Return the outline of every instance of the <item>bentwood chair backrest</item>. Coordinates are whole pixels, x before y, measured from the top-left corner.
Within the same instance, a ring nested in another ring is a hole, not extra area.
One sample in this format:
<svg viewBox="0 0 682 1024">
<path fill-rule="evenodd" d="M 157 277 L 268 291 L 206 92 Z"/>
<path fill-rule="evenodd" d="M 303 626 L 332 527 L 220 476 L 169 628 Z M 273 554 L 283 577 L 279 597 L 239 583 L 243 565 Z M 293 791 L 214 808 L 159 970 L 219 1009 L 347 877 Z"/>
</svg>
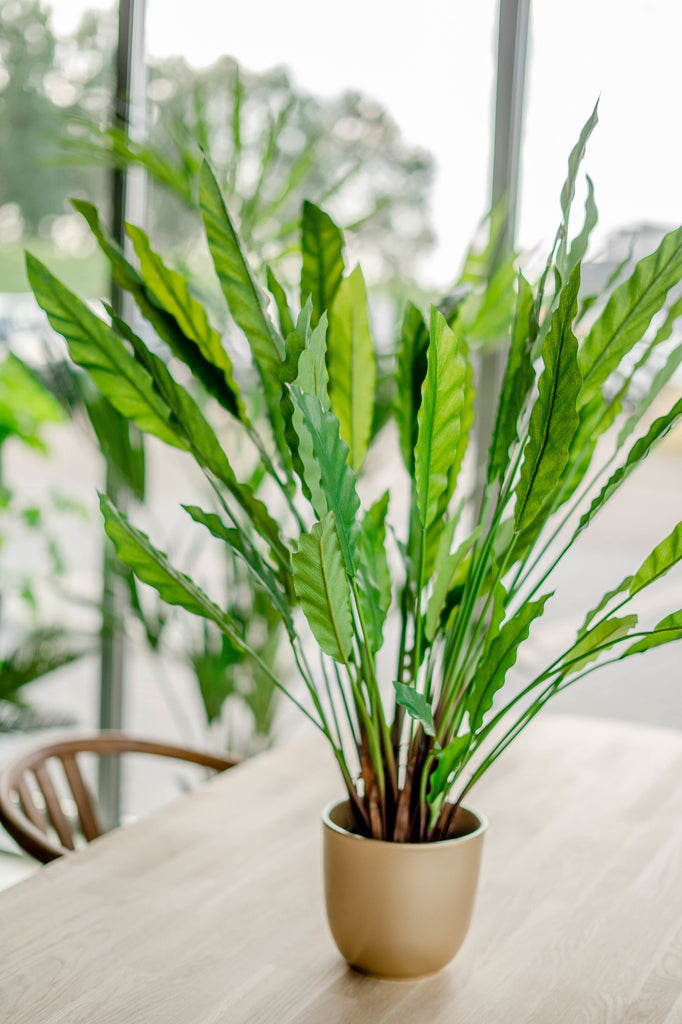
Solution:
<svg viewBox="0 0 682 1024">
<path fill-rule="evenodd" d="M 116 756 L 127 753 L 148 754 L 196 764 L 220 772 L 234 766 L 236 761 L 222 756 L 177 746 L 136 739 L 117 732 L 103 732 L 94 736 L 65 740 L 42 746 L 18 757 L 0 771 L 0 822 L 20 847 L 41 862 L 46 863 L 74 850 L 79 842 L 89 842 L 101 835 L 103 831 L 96 801 L 79 764 L 80 755 L 89 753 L 98 756 Z M 75 812 L 70 815 L 67 803 Z"/>
</svg>

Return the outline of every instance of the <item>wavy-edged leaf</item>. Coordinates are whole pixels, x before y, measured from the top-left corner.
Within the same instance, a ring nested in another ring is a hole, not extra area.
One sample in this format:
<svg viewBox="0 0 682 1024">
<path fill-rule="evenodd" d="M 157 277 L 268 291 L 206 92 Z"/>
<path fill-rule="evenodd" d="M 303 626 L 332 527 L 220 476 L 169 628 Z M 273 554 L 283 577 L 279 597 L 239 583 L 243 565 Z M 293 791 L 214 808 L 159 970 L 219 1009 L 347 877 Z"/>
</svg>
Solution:
<svg viewBox="0 0 682 1024">
<path fill-rule="evenodd" d="M 300 411 L 302 418 L 302 435 L 308 434 L 311 440 L 314 462 L 310 473 L 318 473 L 324 505 L 319 511 L 312 503 L 319 518 L 323 520 L 328 510 L 333 512 L 346 570 L 349 576 L 355 577 L 360 557 L 359 544 L 360 528 L 357 518 L 360 502 L 356 488 L 356 477 L 348 463 L 348 447 L 340 436 L 338 420 L 331 411 L 325 410 L 317 397 L 308 395 L 296 385 L 291 385 L 290 390 L 295 407 Z M 303 447 L 299 448 L 312 494 L 315 500 L 314 480 L 309 477 Z"/>
<path fill-rule="evenodd" d="M 396 695 L 396 704 L 405 708 L 409 716 L 421 726 L 426 735 L 435 736 L 435 728 L 432 709 L 424 694 L 416 690 L 412 685 L 394 681 L 394 687 Z"/>
<path fill-rule="evenodd" d="M 421 391 L 427 370 L 427 355 L 429 340 L 429 332 L 421 312 L 409 301 L 403 317 L 397 352 L 396 379 L 396 388 L 394 402 L 394 409 L 398 430 L 401 453 L 409 473 L 412 474 L 414 467 L 414 450 L 416 445 L 418 432 L 418 414 L 421 403 Z"/>
<path fill-rule="evenodd" d="M 584 382 L 581 404 L 585 403 L 601 386 L 618 366 L 622 359 L 643 336 L 653 316 L 662 306 L 669 291 L 682 278 L 682 227 L 666 235 L 656 251 L 638 262 L 632 275 L 613 292 L 604 310 L 591 329 L 580 350 L 579 365 Z"/>
<path fill-rule="evenodd" d="M 342 554 L 333 513 L 329 511 L 322 521 L 315 524 L 310 533 L 301 535 L 298 551 L 292 555 L 293 582 L 295 591 L 312 632 L 322 651 L 339 662 L 347 662 L 351 655 L 353 632 L 349 584 L 344 567 Z"/>
<path fill-rule="evenodd" d="M 570 444 L 579 422 L 576 406 L 581 387 L 581 378 L 577 362 L 578 343 L 571 328 L 577 309 L 577 299 L 580 281 L 580 266 L 576 266 L 561 294 L 559 305 L 553 316 L 551 326 L 542 346 L 543 371 L 538 384 L 538 396 L 531 412 L 528 439 L 525 447 L 520 479 L 516 489 L 515 528 L 519 533 L 534 521 L 552 495 L 568 461 Z"/>
<path fill-rule="evenodd" d="M 101 392 L 122 415 L 137 424 L 141 430 L 152 434 L 171 446 L 187 449 L 187 444 L 176 436 L 169 424 L 170 410 L 154 389 L 151 380 L 130 354 L 114 331 L 90 310 L 88 306 L 63 285 L 32 254 L 27 254 L 26 261 L 28 278 L 38 303 L 43 308 L 53 328 L 65 338 L 72 360 L 88 372 Z"/>
<path fill-rule="evenodd" d="M 249 485 L 239 482 L 212 428 L 190 394 L 176 382 L 161 359 L 151 352 L 126 323 L 115 316 L 112 311 L 112 322 L 117 331 L 132 345 L 139 363 L 144 367 L 153 383 L 155 392 L 163 399 L 170 411 L 169 425 L 174 431 L 179 444 L 191 451 L 198 463 L 221 481 L 251 520 L 261 536 L 265 539 L 284 564 L 288 564 L 289 552 L 281 539 L 279 526 L 269 514 L 263 502 L 258 499 Z"/>
<path fill-rule="evenodd" d="M 284 387 L 285 395 L 281 401 L 287 427 L 286 435 L 292 455 L 294 469 L 300 478 L 304 495 L 311 503 L 319 518 L 323 518 L 327 507 L 326 500 L 322 487 L 320 471 L 315 459 L 312 437 L 305 428 L 300 410 L 295 407 L 288 389 Z M 327 318 L 325 312 L 313 331 L 308 330 L 311 302 L 309 297 L 304 308 L 307 314 L 308 326 L 305 343 L 301 349 L 296 366 L 296 376 L 293 383 L 307 394 L 317 398 L 324 409 L 329 411 L 330 405 L 327 387 L 328 383 L 328 373 L 326 363 L 326 334 Z M 297 344 L 290 338 L 287 344 Z"/>
<path fill-rule="evenodd" d="M 225 392 L 231 399 L 230 412 L 243 422 L 248 422 L 244 405 L 237 385 L 234 379 L 232 361 L 223 347 L 220 335 L 210 324 L 203 306 L 191 295 L 187 281 L 181 274 L 167 267 L 158 253 L 153 250 L 148 237 L 142 230 L 127 223 L 126 230 L 132 242 L 139 261 L 142 278 L 156 303 L 174 318 L 185 337 L 195 344 L 204 359 L 221 373 L 225 383 Z"/>
<path fill-rule="evenodd" d="M 365 514 L 361 523 L 360 543 L 361 557 L 358 573 L 360 582 L 359 593 L 359 601 L 365 623 L 368 629 L 370 646 L 375 654 L 383 646 L 383 629 L 391 601 L 391 578 L 387 560 L 385 545 L 386 533 L 386 517 L 389 501 L 389 492 L 387 491 Z"/>
<path fill-rule="evenodd" d="M 616 587 L 604 594 L 597 606 L 588 612 L 582 625 L 578 631 L 577 636 L 579 639 L 586 634 L 591 622 L 603 611 L 613 599 L 628 590 L 633 579 L 632 575 L 628 576 Z"/>
<path fill-rule="evenodd" d="M 583 227 L 579 235 L 574 238 L 568 254 L 566 266 L 566 275 L 570 275 L 575 266 L 582 261 L 586 254 L 591 234 L 598 221 L 598 212 L 594 196 L 594 186 L 590 176 L 586 174 L 587 188 L 587 196 L 585 202 L 585 211 Z"/>
<path fill-rule="evenodd" d="M 79 200 L 72 200 L 73 207 L 83 216 L 102 251 L 109 260 L 114 280 L 121 289 L 131 294 L 144 318 L 151 324 L 158 335 L 169 347 L 173 354 L 185 363 L 195 377 L 212 397 L 224 408 L 235 414 L 236 402 L 234 393 L 227 384 L 223 372 L 203 355 L 197 344 L 185 335 L 177 322 L 168 310 L 160 308 L 149 289 L 137 271 L 126 259 L 120 248 L 102 227 L 96 208 L 92 204 Z"/>
<path fill-rule="evenodd" d="M 418 417 L 418 436 L 414 454 L 417 506 L 423 529 L 427 531 L 437 514 L 441 497 L 448 485 L 448 473 L 460 434 L 460 416 L 464 402 L 465 362 L 459 351 L 457 337 L 438 310 L 432 306 L 430 336 L 427 360 L 427 372 L 422 388 L 422 397 Z"/>
<path fill-rule="evenodd" d="M 220 629 L 233 638 L 240 639 L 227 616 L 192 580 L 173 566 L 164 553 L 154 546 L 146 535 L 132 525 L 126 517 L 116 509 L 106 495 L 100 495 L 100 506 L 105 522 L 105 529 L 116 550 L 119 560 L 129 567 L 141 581 L 153 587 L 166 603 L 182 607 L 191 613 L 214 622 Z"/>
<path fill-rule="evenodd" d="M 528 637 L 532 622 L 543 614 L 545 603 L 553 595 L 549 592 L 536 601 L 524 604 L 518 612 L 504 624 L 496 635 L 490 635 L 482 653 L 466 705 L 473 732 L 482 725 L 485 714 L 491 709 L 496 692 L 503 686 L 507 673 L 516 662 L 519 647 Z"/>
<path fill-rule="evenodd" d="M 288 389 L 286 385 L 294 382 L 298 372 L 298 363 L 305 346 L 305 339 L 294 329 L 287 335 L 285 343 L 285 356 L 280 373 L 280 381 L 282 385 L 282 392 L 280 400 L 280 406 L 284 427 L 284 436 L 290 452 L 294 470 L 301 480 L 305 496 L 310 500 L 310 492 L 305 480 L 304 467 L 299 452 L 299 438 L 293 424 L 293 419 L 295 411 Z"/>
<path fill-rule="evenodd" d="M 510 446 L 518 439 L 517 423 L 527 396 L 534 381 L 534 374 L 531 356 L 531 336 L 530 319 L 533 314 L 534 298 L 532 288 L 523 276 L 519 274 L 519 292 L 510 348 L 497 410 L 497 415 L 490 448 L 488 467 L 488 482 L 504 476 L 508 463 Z"/>
<path fill-rule="evenodd" d="M 316 326 L 323 313 L 329 311 L 343 277 L 344 268 L 343 253 L 343 234 L 328 214 L 311 202 L 305 201 L 303 205 L 302 226 L 302 266 L 300 287 L 301 305 L 312 296 L 312 325 Z"/>
<path fill-rule="evenodd" d="M 197 506 L 191 505 L 181 505 L 194 521 L 206 527 L 213 537 L 226 543 L 244 561 L 252 576 L 265 590 L 270 596 L 275 606 L 287 625 L 290 635 L 293 630 L 289 608 L 274 571 L 264 560 L 242 531 L 234 527 L 227 527 L 216 513 L 206 512 Z"/>
<path fill-rule="evenodd" d="M 650 383 L 636 403 L 634 410 L 621 429 L 615 445 L 620 448 L 670 380 L 682 362 L 682 343 L 668 354 L 663 365 L 659 369 Z M 627 383 L 631 381 L 639 369 L 646 364 L 653 351 L 671 336 L 677 319 L 682 315 L 682 296 L 670 308 L 663 323 L 635 368 Z"/>
<path fill-rule="evenodd" d="M 560 198 L 562 214 L 562 224 L 560 230 L 559 248 L 557 255 L 557 265 L 561 274 L 564 278 L 569 276 L 569 269 L 566 255 L 568 235 L 568 226 L 571 208 L 575 194 L 575 188 L 579 169 L 585 154 L 588 141 L 598 121 L 598 107 L 599 101 L 597 101 L 591 114 L 582 129 L 578 140 L 569 155 L 567 177 L 563 185 Z"/>
<path fill-rule="evenodd" d="M 274 300 L 278 313 L 280 328 L 282 335 L 285 339 L 294 329 L 294 321 L 289 306 L 285 290 L 273 271 L 272 267 L 268 265 L 266 268 L 266 274 L 267 286 Z"/>
<path fill-rule="evenodd" d="M 655 445 L 665 437 L 682 415 L 682 399 L 680 399 L 668 413 L 654 421 L 646 435 L 638 439 L 631 448 L 624 464 L 617 469 L 603 486 L 600 492 L 593 500 L 588 510 L 582 515 L 574 535 L 574 539 L 586 528 L 596 514 L 625 481 L 640 462 L 647 457 Z"/>
<path fill-rule="evenodd" d="M 279 376 L 284 350 L 284 345 L 266 311 L 265 301 L 247 259 L 240 239 L 232 223 L 219 187 L 208 163 L 203 161 L 200 179 L 200 205 L 210 251 L 218 278 L 232 317 L 245 335 L 261 378 L 273 434 L 279 451 L 287 465 L 289 458 L 279 406 L 280 393 Z"/>
<path fill-rule="evenodd" d="M 682 522 L 679 522 L 668 536 L 658 544 L 645 560 L 634 575 L 630 587 L 631 597 L 662 577 L 682 559 Z"/>
<path fill-rule="evenodd" d="M 307 394 L 316 397 L 324 409 L 328 410 L 332 408 L 329 393 L 329 374 L 327 364 L 327 314 L 323 313 L 319 319 L 318 323 L 306 339 L 306 344 L 298 360 L 297 375 L 294 383 Z M 309 300 L 306 308 L 310 309 Z"/>
<path fill-rule="evenodd" d="M 465 365 L 464 378 L 462 384 L 463 397 L 462 406 L 459 413 L 459 435 L 447 477 L 447 485 L 439 500 L 436 518 L 445 516 L 451 500 L 456 490 L 460 470 L 468 448 L 470 433 L 475 417 L 475 404 L 476 396 L 473 367 L 468 356 L 467 344 L 462 339 L 459 346 L 459 350 Z M 431 565 L 427 557 L 427 566 Z"/>
<path fill-rule="evenodd" d="M 370 331 L 366 289 L 361 269 L 358 265 L 339 285 L 329 312 L 329 323 L 327 343 L 327 362 L 329 373 L 329 394 L 333 409 L 340 423 L 341 435 L 349 446 L 351 466 L 356 474 L 362 466 L 369 444 L 372 426 L 376 375 L 376 359 Z"/>
<path fill-rule="evenodd" d="M 601 653 L 623 638 L 636 626 L 638 619 L 636 613 L 626 616 L 609 618 L 599 623 L 592 629 L 582 635 L 578 642 L 566 656 L 560 667 L 559 678 L 581 671 L 585 666 L 599 657 Z"/>
<path fill-rule="evenodd" d="M 647 636 L 642 638 L 626 650 L 623 657 L 644 652 L 655 647 L 682 639 L 682 610 L 679 610 L 665 617 L 657 623 L 653 631 Z"/>
</svg>

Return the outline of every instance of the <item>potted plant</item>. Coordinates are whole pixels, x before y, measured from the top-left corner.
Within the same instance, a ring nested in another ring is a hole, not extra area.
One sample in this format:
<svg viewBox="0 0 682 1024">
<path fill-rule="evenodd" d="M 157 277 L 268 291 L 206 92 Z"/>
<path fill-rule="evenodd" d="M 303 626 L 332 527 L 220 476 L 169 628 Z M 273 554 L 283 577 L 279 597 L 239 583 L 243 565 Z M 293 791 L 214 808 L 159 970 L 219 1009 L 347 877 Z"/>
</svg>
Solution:
<svg viewBox="0 0 682 1024">
<path fill-rule="evenodd" d="M 682 227 L 666 236 L 656 252 L 641 261 L 599 312 L 580 292 L 581 261 L 594 220 L 591 194 L 583 228 L 571 243 L 567 226 L 580 162 L 597 116 L 594 112 L 571 155 L 562 195 L 562 220 L 545 272 L 535 286 L 519 275 L 516 308 L 508 338 L 509 352 L 488 459 L 482 504 L 473 521 L 461 491 L 462 467 L 474 413 L 474 378 L 465 330 L 464 304 L 432 309 L 427 323 L 414 304 L 405 310 L 395 355 L 396 392 L 390 422 L 407 471 L 391 490 L 363 509 L 356 485 L 372 440 L 376 365 L 362 271 L 345 272 L 342 235 L 328 216 L 310 203 L 304 206 L 300 313 L 293 312 L 283 288 L 269 272 L 270 301 L 256 278 L 208 164 L 202 168 L 201 210 L 215 269 L 232 316 L 249 343 L 269 425 L 267 437 L 245 406 L 229 354 L 181 276 L 166 266 L 139 229 L 130 227 L 139 270 L 112 244 L 91 205 L 77 202 L 114 271 L 157 336 L 154 347 L 109 309 L 105 322 L 29 255 L 27 270 L 38 301 L 78 362 L 115 407 L 143 430 L 193 457 L 214 490 L 216 511 L 185 505 L 189 518 L 232 548 L 279 614 L 300 674 L 301 689 L 286 692 L 329 743 L 345 786 L 346 800 L 325 813 L 327 893 L 331 927 L 343 954 L 358 967 L 392 976 L 435 971 L 456 952 L 470 917 L 485 821 L 462 804 L 470 790 L 550 698 L 602 666 L 682 637 L 682 609 L 642 627 L 633 608 L 639 595 L 682 557 L 682 523 L 588 612 L 574 640 L 521 688 L 509 690 L 507 674 L 552 597 L 551 574 L 603 506 L 682 414 L 682 400 L 638 435 L 635 430 L 671 371 L 664 367 L 634 410 L 625 404 L 635 371 L 619 378 L 619 364 L 636 347 L 641 368 L 670 331 L 646 332 L 682 275 Z M 165 599 L 213 623 L 280 686 L 229 615 L 102 495 L 105 528 L 123 562 Z M 271 481 L 267 505 L 238 477 L 218 431 L 158 353 L 158 338 L 212 400 L 212 414 L 229 419 L 251 445 L 254 459 Z M 388 629 L 396 638 L 393 653 L 383 649 Z M 589 306 L 593 325 L 581 330 Z"/>
</svg>

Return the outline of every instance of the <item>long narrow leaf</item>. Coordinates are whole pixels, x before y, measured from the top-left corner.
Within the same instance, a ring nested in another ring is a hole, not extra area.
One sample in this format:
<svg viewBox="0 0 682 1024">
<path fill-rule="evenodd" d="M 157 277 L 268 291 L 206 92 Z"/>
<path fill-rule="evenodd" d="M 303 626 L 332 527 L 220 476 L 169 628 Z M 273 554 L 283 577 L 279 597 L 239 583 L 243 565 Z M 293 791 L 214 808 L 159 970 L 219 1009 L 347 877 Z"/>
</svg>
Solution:
<svg viewBox="0 0 682 1024">
<path fill-rule="evenodd" d="M 639 262 L 630 278 L 614 290 L 603 312 L 591 329 L 581 348 L 579 356 L 579 365 L 584 381 L 584 387 L 581 404 L 585 403 L 601 386 L 618 366 L 622 359 L 642 337 L 655 313 L 661 308 L 670 289 L 679 281 L 682 274 L 682 227 L 666 235 L 656 251 Z"/>
<path fill-rule="evenodd" d="M 553 595 L 545 594 L 539 600 L 525 603 L 514 617 L 504 624 L 497 635 L 491 636 L 483 651 L 467 701 L 467 707 L 472 730 L 476 730 L 482 725 L 484 717 L 493 704 L 494 696 L 504 683 L 507 673 L 516 662 L 519 647 L 528 637 L 532 622 L 543 614 L 545 603 Z"/>
<path fill-rule="evenodd" d="M 409 473 L 414 471 L 414 454 L 418 433 L 418 413 L 421 403 L 421 391 L 427 370 L 427 355 L 429 340 L 429 332 L 421 313 L 412 303 L 408 303 L 402 321 L 397 353 L 396 386 L 394 409 L 398 429 L 401 453 Z"/>
<path fill-rule="evenodd" d="M 356 474 L 360 470 L 369 445 L 373 417 L 376 374 L 376 359 L 370 330 L 365 283 L 359 266 L 339 284 L 329 312 L 329 326 L 327 344 L 327 359 L 329 374 L 329 391 L 332 407 L 340 423 L 341 435 L 349 446 L 351 466 Z"/>
<path fill-rule="evenodd" d="M 84 201 L 72 200 L 74 208 L 83 216 L 101 249 L 109 261 L 113 277 L 118 286 L 131 295 L 144 318 L 150 323 L 158 335 L 169 347 L 172 353 L 186 364 L 195 377 L 212 397 L 235 416 L 239 411 L 240 407 L 234 391 L 226 382 L 225 375 L 219 367 L 204 357 L 198 345 L 184 334 L 176 320 L 167 309 L 161 308 L 138 272 L 128 261 L 119 247 L 104 229 L 94 206 Z"/>
<path fill-rule="evenodd" d="M 580 280 L 579 265 L 573 272 L 561 295 L 559 305 L 552 319 L 552 324 L 543 344 L 542 353 L 544 369 L 539 381 L 539 394 L 531 412 L 528 441 L 525 447 L 520 479 L 516 491 L 515 528 L 519 533 L 534 521 L 552 495 L 568 460 L 570 444 L 579 422 L 576 405 L 581 386 L 581 379 L 577 363 L 578 343 L 571 329 L 577 308 L 577 299 Z"/>
<path fill-rule="evenodd" d="M 427 531 L 437 514 L 441 496 L 448 486 L 448 475 L 454 451 L 460 437 L 460 416 L 464 400 L 465 363 L 460 353 L 456 336 L 440 313 L 432 306 L 430 338 L 427 361 L 427 373 L 422 388 L 422 399 L 418 417 L 418 435 L 415 450 L 415 474 L 418 510 L 423 529 Z"/>
<path fill-rule="evenodd" d="M 35 257 L 27 253 L 27 270 L 29 281 L 39 304 L 46 313 L 53 328 L 64 337 L 67 342 L 72 359 L 87 371 L 101 392 L 121 414 L 134 422 L 144 431 L 175 447 L 188 448 L 187 444 L 177 437 L 169 425 L 170 410 L 154 390 L 151 380 L 130 354 L 112 329 L 91 311 L 88 306 L 57 280 Z"/>
<path fill-rule="evenodd" d="M 534 374 L 531 357 L 531 334 L 529 321 L 533 311 L 534 299 L 532 289 L 524 277 L 520 275 L 517 307 L 512 336 L 490 449 L 488 468 L 488 480 L 492 481 L 503 476 L 507 466 L 509 449 L 518 438 L 517 423 L 527 395 L 534 381 Z"/>
<path fill-rule="evenodd" d="M 375 655 L 381 648 L 383 643 L 383 629 L 391 602 L 391 580 L 385 548 L 386 530 L 386 517 L 389 500 L 388 490 L 366 513 L 361 523 L 360 546 L 362 555 L 359 568 L 359 602 L 368 631 L 370 644 Z"/>
<path fill-rule="evenodd" d="M 315 524 L 310 534 L 303 534 L 300 539 L 299 549 L 292 558 L 294 588 L 314 637 L 322 650 L 337 661 L 346 662 L 351 656 L 353 632 L 350 599 L 350 589 L 345 570 L 333 513 L 329 512 L 322 521 Z"/>
<path fill-rule="evenodd" d="M 329 311 L 342 280 L 344 268 L 343 253 L 343 235 L 328 214 L 312 203 L 305 201 L 303 205 L 302 228 L 302 266 L 300 287 L 301 305 L 305 303 L 308 297 L 312 297 L 312 325 L 315 326 L 324 312 Z"/>
<path fill-rule="evenodd" d="M 664 576 L 675 565 L 682 559 L 682 522 L 680 522 L 664 540 L 659 543 L 646 559 L 634 575 L 630 587 L 630 594 L 634 595 L 643 589 Z"/>
<path fill-rule="evenodd" d="M 209 323 L 204 307 L 190 294 L 188 283 L 183 276 L 167 267 L 159 255 L 152 248 L 146 234 L 137 227 L 126 225 L 126 230 L 133 244 L 138 258 L 143 279 L 160 308 L 173 316 L 186 338 L 195 344 L 206 361 L 218 369 L 224 378 L 226 393 L 231 396 L 231 412 L 240 420 L 248 422 L 237 384 L 234 379 L 232 362 L 224 348 L 219 334 Z"/>
<path fill-rule="evenodd" d="M 319 474 L 326 507 L 319 518 L 324 518 L 328 510 L 333 512 L 346 570 L 349 576 L 354 577 L 360 560 L 359 542 L 360 528 L 357 518 L 360 502 L 356 488 L 356 477 L 348 463 L 348 447 L 340 436 L 338 421 L 331 411 L 325 410 L 317 397 L 305 394 L 297 385 L 291 385 L 290 390 L 295 407 L 301 412 L 304 429 L 311 438 L 316 467 Z"/>
</svg>

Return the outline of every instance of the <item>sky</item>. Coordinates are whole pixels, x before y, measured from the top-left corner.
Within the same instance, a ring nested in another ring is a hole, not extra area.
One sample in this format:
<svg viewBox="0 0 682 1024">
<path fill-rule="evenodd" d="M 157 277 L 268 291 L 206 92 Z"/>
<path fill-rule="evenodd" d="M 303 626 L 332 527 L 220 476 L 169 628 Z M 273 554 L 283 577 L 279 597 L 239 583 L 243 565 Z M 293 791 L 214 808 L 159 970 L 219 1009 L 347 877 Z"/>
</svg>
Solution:
<svg viewBox="0 0 682 1024">
<path fill-rule="evenodd" d="M 398 0 L 349 0 L 333 5 L 314 0 L 250 0 L 249 5 L 210 0 L 147 0 L 147 52 L 156 57 L 182 54 L 192 65 L 202 66 L 227 53 L 254 71 L 285 64 L 299 87 L 324 96 L 355 88 L 380 101 L 390 111 L 409 143 L 423 147 L 437 159 L 437 173 L 432 212 L 438 245 L 421 270 L 425 283 L 445 284 L 454 278 L 465 249 L 489 203 L 491 142 L 498 0 L 425 0 L 420 4 Z M 679 47 L 682 36 L 682 4 L 674 0 L 538 0 L 532 6 L 522 154 L 518 241 L 526 251 L 547 245 L 555 233 L 568 154 L 596 100 L 600 98 L 600 122 L 592 138 L 584 167 L 593 179 L 600 218 L 597 242 L 610 232 L 640 222 L 672 227 L 682 223 L 680 108 L 682 99 Z M 53 23 L 58 32 L 72 30 L 86 6 L 109 6 L 102 0 L 53 0 Z"/>
</svg>

